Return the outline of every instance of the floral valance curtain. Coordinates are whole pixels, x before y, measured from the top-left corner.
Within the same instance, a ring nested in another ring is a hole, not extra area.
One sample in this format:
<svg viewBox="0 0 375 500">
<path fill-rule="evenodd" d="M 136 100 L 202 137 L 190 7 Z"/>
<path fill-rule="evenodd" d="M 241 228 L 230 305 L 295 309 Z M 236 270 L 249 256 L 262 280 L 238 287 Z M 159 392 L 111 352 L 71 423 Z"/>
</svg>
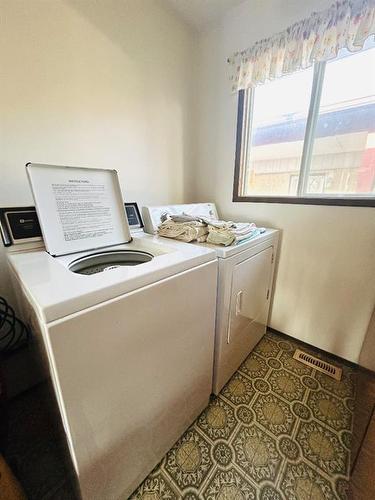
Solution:
<svg viewBox="0 0 375 500">
<path fill-rule="evenodd" d="M 345 0 L 335 2 L 331 7 L 323 11 L 315 12 L 309 17 L 291 26 L 287 29 L 267 39 L 261 40 L 251 47 L 243 51 L 236 53 L 228 59 L 231 69 L 231 74 L 230 78 L 233 92 L 249 88 L 294 71 L 307 68 L 315 62 L 328 60 L 335 57 L 340 49 L 344 47 L 352 51 L 360 50 L 368 36 L 375 33 L 375 0 Z"/>
</svg>

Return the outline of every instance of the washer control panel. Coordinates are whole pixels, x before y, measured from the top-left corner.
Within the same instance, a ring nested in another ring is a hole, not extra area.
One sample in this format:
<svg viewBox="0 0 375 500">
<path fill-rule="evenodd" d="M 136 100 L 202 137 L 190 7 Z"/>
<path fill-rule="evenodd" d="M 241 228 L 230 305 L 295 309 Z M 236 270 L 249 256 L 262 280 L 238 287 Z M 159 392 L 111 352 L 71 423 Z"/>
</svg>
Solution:
<svg viewBox="0 0 375 500">
<path fill-rule="evenodd" d="M 32 205 L 28 207 L 0 207 L 0 232 L 4 246 L 8 247 L 14 245 L 31 242 L 42 241 L 42 234 L 36 210 Z M 125 209 L 129 224 L 130 229 L 139 229 L 143 227 L 142 219 L 136 201 L 129 203 L 125 203 Z"/>
<path fill-rule="evenodd" d="M 42 235 L 36 211 L 34 207 L 9 207 L 7 208 L 0 208 L 0 230 L 4 246 L 10 246 L 14 244 L 19 244 L 27 242 L 38 241 L 42 241 Z"/>
</svg>

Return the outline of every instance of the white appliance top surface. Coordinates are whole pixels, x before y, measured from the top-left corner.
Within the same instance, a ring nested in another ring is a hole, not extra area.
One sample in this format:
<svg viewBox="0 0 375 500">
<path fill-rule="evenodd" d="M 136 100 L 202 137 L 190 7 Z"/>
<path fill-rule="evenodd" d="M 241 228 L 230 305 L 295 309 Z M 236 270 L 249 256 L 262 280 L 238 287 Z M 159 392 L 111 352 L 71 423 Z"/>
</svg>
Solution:
<svg viewBox="0 0 375 500">
<path fill-rule="evenodd" d="M 29 163 L 26 167 L 36 206 L 38 217 L 47 251 L 53 256 L 62 255 L 126 243 L 131 239 L 119 182 L 116 170 L 35 164 Z"/>
<path fill-rule="evenodd" d="M 121 267 L 89 276 L 74 273 L 67 268 L 68 264 L 79 257 L 99 252 L 87 251 L 72 255 L 60 257 L 53 257 L 41 249 L 7 254 L 11 266 L 29 298 L 35 306 L 41 319 L 46 322 L 50 322 L 93 306 L 169 277 L 199 265 L 215 260 L 216 256 L 212 249 L 167 240 L 139 233 L 132 242 L 124 245 L 118 245 L 112 249 L 138 250 L 148 252 L 156 256 L 151 261 L 137 266 Z"/>
<path fill-rule="evenodd" d="M 145 231 L 151 234 L 156 234 L 160 221 L 160 217 L 163 213 L 167 212 L 172 215 L 185 213 L 192 215 L 219 218 L 215 203 L 194 203 L 192 204 L 183 204 L 156 206 L 149 206 L 143 207 L 143 214 L 145 227 Z M 266 228 L 265 232 L 247 241 L 242 242 L 237 245 L 232 245 L 225 247 L 221 245 L 214 245 L 206 243 L 201 243 L 193 242 L 188 244 L 214 250 L 218 258 L 229 258 L 260 243 L 264 242 L 266 239 L 275 237 L 279 230 Z M 158 237 L 165 242 L 169 238 Z"/>
</svg>

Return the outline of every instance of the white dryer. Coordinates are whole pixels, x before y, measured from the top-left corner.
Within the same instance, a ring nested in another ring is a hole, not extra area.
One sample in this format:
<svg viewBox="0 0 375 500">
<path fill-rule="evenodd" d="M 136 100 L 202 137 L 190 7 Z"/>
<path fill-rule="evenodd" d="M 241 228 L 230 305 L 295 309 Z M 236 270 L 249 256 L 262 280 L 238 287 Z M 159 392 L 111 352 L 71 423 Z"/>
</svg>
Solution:
<svg viewBox="0 0 375 500">
<path fill-rule="evenodd" d="M 277 230 L 267 228 L 264 233 L 240 244 L 226 247 L 212 245 L 204 243 L 185 243 L 185 245 L 214 249 L 218 260 L 218 285 L 217 300 L 213 392 L 217 394 L 260 340 L 265 333 L 268 320 L 279 234 Z M 165 212 L 172 214 L 186 213 L 192 215 L 219 218 L 214 203 L 197 203 L 180 205 L 150 206 L 143 208 L 143 215 L 145 226 L 145 231 L 151 234 L 156 234 L 161 215 Z M 164 241 L 167 238 L 158 237 Z"/>
<path fill-rule="evenodd" d="M 30 209 L 6 209 L 1 212 L 3 240 L 9 245 L 8 259 L 13 282 L 19 298 L 25 321 L 31 325 L 43 351 L 58 403 L 70 451 L 84 500 L 112 500 L 129 496 L 208 403 L 212 385 L 217 267 L 215 253 L 203 247 L 189 246 L 130 231 L 126 219 L 122 228 L 114 228 L 105 206 L 116 210 L 115 219 L 123 219 L 124 207 L 111 199 L 110 187 L 99 187 L 113 182 L 116 175 L 103 172 L 91 176 L 91 169 L 50 170 L 45 183 L 43 166 L 33 168 L 32 184 L 39 217 Z M 61 229 L 49 228 L 48 223 L 58 224 L 55 208 L 46 213 L 43 203 L 49 197 L 59 204 L 58 217 L 64 219 L 65 244 L 61 239 Z M 114 240 L 128 234 L 130 242 L 120 241 L 100 249 L 89 237 L 106 239 L 113 228 Z M 44 249 L 45 235 L 51 248 L 64 255 L 52 256 Z M 87 246 L 73 253 L 66 252 L 71 243 Z M 38 219 L 41 224 L 44 240 L 35 231 Z M 91 210 L 93 205 L 96 212 L 85 216 L 81 225 L 81 215 Z M 86 179 L 97 186 L 91 191 L 87 186 Z M 116 180 L 112 187 L 120 193 Z M 104 203 L 94 205 L 99 196 Z M 94 223 L 95 213 L 102 216 Z"/>
</svg>

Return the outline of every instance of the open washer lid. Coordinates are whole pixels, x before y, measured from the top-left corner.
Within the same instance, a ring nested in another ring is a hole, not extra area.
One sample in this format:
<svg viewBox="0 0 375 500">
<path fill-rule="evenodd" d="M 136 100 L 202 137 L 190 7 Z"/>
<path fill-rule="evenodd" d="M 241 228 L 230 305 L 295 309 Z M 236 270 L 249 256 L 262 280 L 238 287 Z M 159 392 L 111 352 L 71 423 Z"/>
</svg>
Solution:
<svg viewBox="0 0 375 500">
<path fill-rule="evenodd" d="M 122 196 L 117 174 L 115 170 L 47 165 L 28 163 L 26 167 L 47 252 L 53 256 L 57 256 L 126 243 L 131 241 L 131 237 L 123 203 Z"/>
</svg>

